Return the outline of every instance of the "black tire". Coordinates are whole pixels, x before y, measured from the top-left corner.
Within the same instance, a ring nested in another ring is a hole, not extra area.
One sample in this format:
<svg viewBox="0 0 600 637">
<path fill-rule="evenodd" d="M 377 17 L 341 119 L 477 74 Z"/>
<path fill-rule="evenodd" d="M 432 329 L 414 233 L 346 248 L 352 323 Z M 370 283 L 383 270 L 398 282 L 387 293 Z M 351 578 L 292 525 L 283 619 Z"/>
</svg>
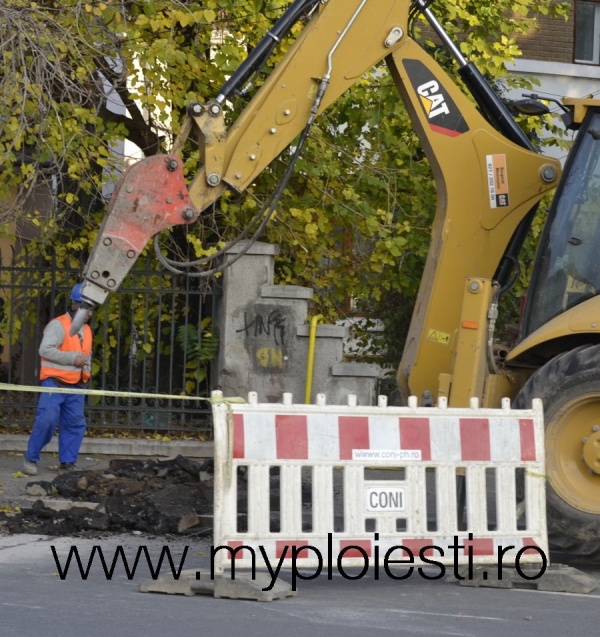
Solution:
<svg viewBox="0 0 600 637">
<path fill-rule="evenodd" d="M 582 556 L 600 555 L 600 474 L 592 473 L 582 458 L 585 437 L 592 434 L 592 427 L 600 423 L 600 345 L 586 345 L 561 354 L 548 362 L 529 379 L 517 396 L 513 404 L 514 408 L 530 408 L 533 397 L 543 401 L 546 434 L 547 514 L 549 539 L 551 548 Z"/>
</svg>

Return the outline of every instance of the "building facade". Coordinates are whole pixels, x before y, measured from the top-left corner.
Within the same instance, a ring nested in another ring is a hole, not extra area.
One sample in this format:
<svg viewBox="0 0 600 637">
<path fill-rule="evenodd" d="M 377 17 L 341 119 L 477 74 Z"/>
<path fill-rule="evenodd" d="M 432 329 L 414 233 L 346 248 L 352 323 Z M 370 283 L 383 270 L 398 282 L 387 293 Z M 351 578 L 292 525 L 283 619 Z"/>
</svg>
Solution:
<svg viewBox="0 0 600 637">
<path fill-rule="evenodd" d="M 565 97 L 600 97 L 600 0 L 571 0 L 568 21 L 562 18 L 556 19 L 542 15 L 537 15 L 539 28 L 517 39 L 523 53 L 509 69 L 516 74 L 536 78 L 540 85 L 533 90 L 542 97 L 546 96 L 559 100 Z M 546 148 L 548 154 L 564 159 L 566 151 L 551 146 Z M 560 107 L 552 105 L 551 110 L 560 116 Z M 511 92 L 508 97 L 515 98 L 521 97 L 519 92 Z"/>
</svg>

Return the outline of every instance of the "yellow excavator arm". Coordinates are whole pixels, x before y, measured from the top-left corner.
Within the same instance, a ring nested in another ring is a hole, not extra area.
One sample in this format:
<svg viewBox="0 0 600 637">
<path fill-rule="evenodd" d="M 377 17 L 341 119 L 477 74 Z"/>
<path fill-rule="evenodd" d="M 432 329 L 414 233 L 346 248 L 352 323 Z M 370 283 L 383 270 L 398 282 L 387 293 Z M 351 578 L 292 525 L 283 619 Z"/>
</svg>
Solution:
<svg viewBox="0 0 600 637">
<path fill-rule="evenodd" d="M 226 128 L 223 110 L 236 76 L 212 102 L 189 106 L 189 115 L 171 155 L 141 160 L 124 175 L 111 202 L 110 210 L 84 272 L 83 298 L 90 306 L 101 304 L 109 292 L 117 288 L 150 238 L 170 225 L 194 222 L 227 188 L 242 191 L 298 137 L 324 109 L 384 58 L 436 175 L 438 202 L 428 259 L 398 376 L 399 384 L 407 394 L 450 394 L 451 404 L 462 404 L 483 393 L 487 314 L 493 293 L 490 281 L 500 274 L 506 252 L 522 224 L 543 195 L 554 186 L 561 170 L 557 161 L 536 155 L 504 106 L 456 47 L 448 43 L 460 66 L 466 83 L 472 85 L 479 108 L 463 94 L 442 68 L 409 36 L 409 14 L 421 5 L 407 0 L 297 0 L 288 11 L 312 10 L 311 17 L 292 46 L 230 129 Z M 177 154 L 192 131 L 199 133 L 204 164 L 187 188 L 183 181 L 182 163 Z M 473 296 L 474 314 L 461 319 L 464 294 Z M 422 9 L 442 39 L 447 37 L 425 4 Z M 468 373 L 454 374 L 455 365 L 466 366 Z M 466 340 L 461 336 L 462 325 L 469 325 Z M 279 39 L 272 32 L 266 39 Z M 480 112 L 485 111 L 493 126 Z"/>
</svg>

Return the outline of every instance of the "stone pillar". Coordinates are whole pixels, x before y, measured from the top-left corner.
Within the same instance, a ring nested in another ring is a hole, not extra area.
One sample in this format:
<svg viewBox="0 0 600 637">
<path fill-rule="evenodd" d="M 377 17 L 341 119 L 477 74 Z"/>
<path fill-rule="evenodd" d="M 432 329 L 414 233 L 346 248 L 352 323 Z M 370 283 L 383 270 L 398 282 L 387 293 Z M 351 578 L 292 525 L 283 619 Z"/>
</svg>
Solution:
<svg viewBox="0 0 600 637">
<path fill-rule="evenodd" d="M 225 396 L 246 396 L 249 391 L 258 391 L 260 402 L 281 402 L 284 391 L 294 393 L 294 401 L 301 401 L 299 386 L 303 382 L 306 353 L 299 350 L 295 332 L 296 326 L 306 322 L 308 301 L 313 293 L 311 289 L 297 286 L 273 285 L 274 258 L 278 250 L 276 246 L 263 243 L 255 243 L 246 254 L 224 271 L 223 288 L 223 297 L 218 321 L 221 346 L 218 370 L 218 383 Z M 231 261 L 242 249 L 245 244 L 240 244 L 227 253 L 226 258 Z"/>
<path fill-rule="evenodd" d="M 273 282 L 274 264 L 274 257 L 278 252 L 278 248 L 273 245 L 256 241 L 250 248 L 246 254 L 224 270 L 222 278 L 223 295 L 219 307 L 216 323 L 219 327 L 220 353 L 217 368 L 218 387 L 227 396 L 241 396 L 245 398 L 248 391 L 252 391 L 250 380 L 251 361 L 244 345 L 244 339 L 238 331 L 244 324 L 244 311 L 256 301 L 260 294 L 261 285 Z M 225 256 L 226 261 L 230 262 L 248 245 L 244 240 L 230 249 Z"/>
</svg>

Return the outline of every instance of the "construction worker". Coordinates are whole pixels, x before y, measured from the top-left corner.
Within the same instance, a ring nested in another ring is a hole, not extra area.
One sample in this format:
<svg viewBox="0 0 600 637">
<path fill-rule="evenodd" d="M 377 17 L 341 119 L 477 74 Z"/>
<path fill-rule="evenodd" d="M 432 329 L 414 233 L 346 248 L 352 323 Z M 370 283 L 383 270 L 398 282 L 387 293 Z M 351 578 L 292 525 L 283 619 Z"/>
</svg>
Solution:
<svg viewBox="0 0 600 637">
<path fill-rule="evenodd" d="M 85 388 L 90 378 L 91 370 L 92 331 L 87 323 L 93 314 L 91 310 L 79 333 L 73 336 L 69 335 L 72 319 L 82 303 L 81 290 L 83 284 L 78 284 L 73 287 L 70 297 L 72 302 L 70 311 L 50 321 L 45 329 L 39 351 L 41 357 L 40 378 L 42 387 Z M 68 471 L 76 468 L 76 462 L 86 428 L 86 421 L 84 413 L 84 396 L 80 394 L 56 393 L 42 393 L 39 399 L 36 416 L 25 456 L 23 471 L 29 475 L 37 475 L 37 467 L 42 449 L 50 442 L 57 428 L 59 433 L 58 439 L 60 470 Z"/>
</svg>

